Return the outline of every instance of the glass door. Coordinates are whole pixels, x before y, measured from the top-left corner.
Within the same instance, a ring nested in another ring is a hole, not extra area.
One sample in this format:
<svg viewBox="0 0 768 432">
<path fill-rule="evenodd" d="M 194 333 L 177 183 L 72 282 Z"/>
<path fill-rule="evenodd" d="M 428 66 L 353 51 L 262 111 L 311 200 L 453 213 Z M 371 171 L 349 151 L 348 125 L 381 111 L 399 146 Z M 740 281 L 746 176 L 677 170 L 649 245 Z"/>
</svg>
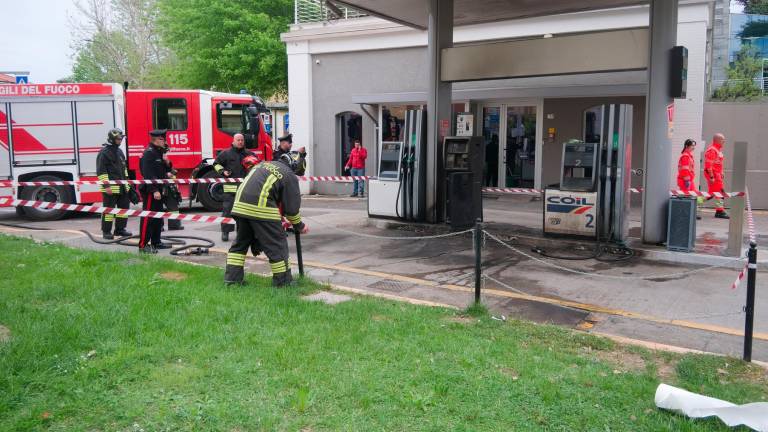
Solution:
<svg viewBox="0 0 768 432">
<path fill-rule="evenodd" d="M 535 174 L 536 140 L 537 123 L 536 106 L 506 106 L 506 138 L 504 148 L 504 173 L 501 178 L 504 182 L 506 187 L 517 187 L 530 188 L 534 187 Z"/>
<path fill-rule="evenodd" d="M 536 162 L 537 148 L 540 134 L 538 122 L 538 113 L 541 104 L 531 103 L 490 103 L 482 105 L 482 128 L 485 150 L 484 186 L 499 187 L 515 187 L 530 188 L 535 187 L 537 166 Z"/>
<path fill-rule="evenodd" d="M 482 108 L 482 132 L 485 148 L 485 160 L 483 186 L 487 186 L 496 187 L 500 185 L 498 181 L 500 169 L 499 163 L 500 149 L 500 138 L 501 106 L 486 106 Z"/>
</svg>

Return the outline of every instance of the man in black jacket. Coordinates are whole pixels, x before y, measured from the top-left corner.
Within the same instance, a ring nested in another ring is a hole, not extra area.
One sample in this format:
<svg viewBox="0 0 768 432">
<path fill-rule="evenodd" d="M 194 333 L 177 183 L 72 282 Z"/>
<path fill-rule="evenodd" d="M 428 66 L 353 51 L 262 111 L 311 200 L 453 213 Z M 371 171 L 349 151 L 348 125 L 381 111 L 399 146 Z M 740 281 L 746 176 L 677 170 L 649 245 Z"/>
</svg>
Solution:
<svg viewBox="0 0 768 432">
<path fill-rule="evenodd" d="M 128 180 L 128 173 L 125 155 L 120 148 L 124 135 L 121 129 L 111 129 L 107 135 L 107 140 L 98 154 L 96 159 L 97 173 L 99 181 L 122 180 Z M 103 199 L 103 206 L 108 207 L 126 209 L 130 207 L 129 191 L 132 186 L 126 185 L 100 185 Z M 129 236 L 133 234 L 126 230 L 127 222 L 127 216 L 103 213 L 101 217 L 101 230 L 104 239 L 111 240 L 116 236 L 120 237 Z M 114 236 L 112 232 L 113 221 L 115 226 Z"/>
<path fill-rule="evenodd" d="M 306 169 L 306 159 L 307 153 L 305 147 L 301 147 L 296 151 L 292 151 L 292 135 L 290 133 L 278 138 L 278 146 L 274 151 L 272 157 L 272 161 L 279 161 L 282 154 L 287 154 L 297 161 L 298 165 L 295 173 L 299 176 L 304 176 Z"/>
<path fill-rule="evenodd" d="M 243 159 L 248 156 L 252 156 L 256 157 L 255 153 L 245 149 L 245 140 L 243 135 L 238 133 L 234 135 L 232 144 L 230 148 L 219 153 L 216 158 L 213 167 L 218 174 L 228 178 L 245 178 L 246 171 L 242 164 Z M 229 217 L 231 213 L 235 197 L 238 187 L 238 183 L 223 183 L 223 206 L 222 217 Z M 222 241 L 228 241 L 230 232 L 234 231 L 234 227 L 230 224 L 221 224 L 221 235 Z"/>
<path fill-rule="evenodd" d="M 232 211 L 232 215 L 237 223 L 237 236 L 228 253 L 224 280 L 226 284 L 242 284 L 244 280 L 244 265 L 247 252 L 250 248 L 254 254 L 264 251 L 268 258 L 271 267 L 273 278 L 272 282 L 274 286 L 282 286 L 292 282 L 288 253 L 288 246 L 285 233 L 281 224 L 281 207 L 288 221 L 301 233 L 308 233 L 308 228 L 302 221 L 299 213 L 301 202 L 298 180 L 294 172 L 298 167 L 296 160 L 285 154 L 276 162 L 264 162 L 251 169 L 245 180 L 238 189 Z"/>
<path fill-rule="evenodd" d="M 150 135 L 150 143 L 144 152 L 140 160 L 140 171 L 143 178 L 147 180 L 166 179 L 167 167 L 163 159 L 165 144 L 166 130 L 151 130 Z M 157 249 L 169 248 L 169 246 L 161 243 L 161 236 L 162 220 L 157 218 L 141 217 L 139 251 L 145 253 L 157 253 Z M 162 193 L 162 184 L 142 184 L 140 188 L 143 210 L 162 212 L 163 208 Z"/>
</svg>

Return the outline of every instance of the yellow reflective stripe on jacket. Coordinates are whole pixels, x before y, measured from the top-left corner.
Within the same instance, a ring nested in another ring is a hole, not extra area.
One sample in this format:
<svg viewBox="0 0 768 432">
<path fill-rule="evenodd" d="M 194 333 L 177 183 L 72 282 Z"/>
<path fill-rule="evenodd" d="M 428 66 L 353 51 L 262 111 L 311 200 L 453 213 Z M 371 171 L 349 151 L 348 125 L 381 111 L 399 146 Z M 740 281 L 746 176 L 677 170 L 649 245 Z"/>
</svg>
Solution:
<svg viewBox="0 0 768 432">
<path fill-rule="evenodd" d="M 273 274 L 279 273 L 283 273 L 287 271 L 287 266 L 285 261 L 280 261 L 278 262 L 270 263 L 271 269 Z"/>
<path fill-rule="evenodd" d="M 244 266 L 246 255 L 237 253 L 230 252 L 227 256 L 227 265 L 240 266 L 240 267 Z"/>
<path fill-rule="evenodd" d="M 223 192 L 228 193 L 236 193 L 237 191 L 238 185 L 236 184 L 224 184 L 223 187 Z"/>
<path fill-rule="evenodd" d="M 300 224 L 302 220 L 300 214 L 295 214 L 297 215 L 286 215 L 286 219 L 292 224 L 295 225 Z"/>
<path fill-rule="evenodd" d="M 258 207 L 266 207 L 268 198 L 269 197 L 269 193 L 274 184 L 278 179 L 274 174 L 270 174 L 264 184 L 261 191 L 258 203 Z"/>
<path fill-rule="evenodd" d="M 214 164 L 213 168 L 217 173 L 221 172 L 224 168 L 222 165 L 218 164 Z"/>
<path fill-rule="evenodd" d="M 244 185 L 257 171 L 258 170 L 252 169 L 248 174 L 243 180 L 241 184 Z M 239 202 L 243 191 L 245 187 L 238 189 L 235 198 L 235 202 Z"/>
<path fill-rule="evenodd" d="M 240 202 L 235 202 L 232 209 L 232 213 L 236 215 L 241 215 L 263 220 L 273 220 L 280 221 L 281 217 L 278 208 L 266 207 L 261 207 L 251 204 Z"/>
</svg>

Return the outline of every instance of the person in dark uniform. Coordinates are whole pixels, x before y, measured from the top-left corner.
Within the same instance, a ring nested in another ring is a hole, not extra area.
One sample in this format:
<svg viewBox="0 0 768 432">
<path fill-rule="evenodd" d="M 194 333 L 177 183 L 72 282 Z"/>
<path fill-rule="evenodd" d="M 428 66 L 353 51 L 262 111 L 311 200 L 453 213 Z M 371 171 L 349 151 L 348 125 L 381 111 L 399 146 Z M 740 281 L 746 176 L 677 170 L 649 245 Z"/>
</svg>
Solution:
<svg viewBox="0 0 768 432">
<path fill-rule="evenodd" d="M 283 154 L 288 154 L 299 163 L 295 173 L 299 176 L 304 176 L 306 169 L 306 159 L 307 153 L 305 147 L 301 147 L 296 151 L 292 151 L 292 135 L 290 133 L 278 138 L 278 146 L 273 153 L 273 161 L 278 161 Z"/>
<path fill-rule="evenodd" d="M 242 161 L 249 156 L 256 157 L 255 153 L 245 149 L 245 140 L 243 135 L 238 133 L 234 135 L 232 144 L 230 148 L 219 153 L 216 158 L 213 166 L 215 171 L 220 175 L 230 178 L 244 178 L 246 174 Z M 223 183 L 223 204 L 222 217 L 230 217 L 235 197 L 238 187 L 238 183 Z M 234 231 L 234 227 L 230 224 L 221 223 L 221 235 L 222 241 L 228 241 L 230 232 Z"/>
<path fill-rule="evenodd" d="M 228 253 L 224 279 L 226 284 L 243 284 L 245 258 L 249 247 L 255 255 L 262 251 L 267 255 L 271 267 L 273 286 L 283 286 L 292 282 L 288 253 L 287 239 L 281 223 L 280 206 L 293 228 L 304 234 L 308 233 L 308 227 L 302 222 L 300 214 L 301 198 L 297 176 L 294 171 L 298 168 L 297 160 L 284 153 L 278 161 L 260 163 L 251 170 L 238 190 L 232 212 L 237 224 L 236 238 Z"/>
<path fill-rule="evenodd" d="M 120 148 L 124 135 L 121 129 L 111 129 L 107 135 L 107 141 L 99 152 L 96 159 L 97 173 L 99 181 L 122 180 L 128 180 L 128 173 L 125 155 Z M 132 186 L 126 185 L 100 185 L 103 199 L 103 206 L 108 207 L 126 209 L 130 208 L 129 192 Z M 101 217 L 101 230 L 104 239 L 111 240 L 115 236 L 122 237 L 131 236 L 132 232 L 126 231 L 127 219 L 126 215 L 115 215 L 103 213 Z M 114 236 L 112 232 L 113 221 L 115 227 Z"/>
<path fill-rule="evenodd" d="M 179 208 L 181 203 L 182 197 L 177 185 L 173 184 L 164 184 L 162 190 L 163 203 L 167 211 L 174 213 L 179 213 Z M 164 149 L 163 160 L 166 166 L 166 177 L 170 179 L 175 179 L 177 171 L 173 167 L 172 161 L 169 159 L 167 153 L 171 150 L 166 141 Z M 168 219 L 168 230 L 183 230 L 182 221 L 174 219 Z"/>
<path fill-rule="evenodd" d="M 140 171 L 143 178 L 149 180 L 166 179 L 167 167 L 163 159 L 165 143 L 166 130 L 151 130 L 150 135 L 150 143 L 144 152 L 140 160 Z M 171 247 L 161 243 L 161 237 L 162 219 L 143 217 L 140 224 L 140 232 L 139 251 L 145 253 L 157 253 L 157 249 L 163 249 Z M 163 212 L 162 184 L 142 184 L 140 188 L 143 210 Z"/>
</svg>

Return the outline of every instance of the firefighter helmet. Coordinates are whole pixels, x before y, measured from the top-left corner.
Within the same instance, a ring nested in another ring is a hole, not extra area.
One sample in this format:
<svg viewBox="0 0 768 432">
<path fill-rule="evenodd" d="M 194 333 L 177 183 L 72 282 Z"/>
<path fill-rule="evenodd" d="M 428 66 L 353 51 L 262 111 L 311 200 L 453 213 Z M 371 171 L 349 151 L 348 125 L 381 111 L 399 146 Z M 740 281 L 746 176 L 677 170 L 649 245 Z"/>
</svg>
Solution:
<svg viewBox="0 0 768 432">
<path fill-rule="evenodd" d="M 251 155 L 244 157 L 241 163 L 243 167 L 248 172 L 251 168 L 260 163 L 260 159 L 258 157 Z"/>
<path fill-rule="evenodd" d="M 114 144 L 118 144 L 117 140 L 120 139 L 121 141 L 124 136 L 124 134 L 122 130 L 118 128 L 114 128 L 109 131 L 107 135 L 107 141 L 111 144 L 116 145 Z"/>
</svg>

